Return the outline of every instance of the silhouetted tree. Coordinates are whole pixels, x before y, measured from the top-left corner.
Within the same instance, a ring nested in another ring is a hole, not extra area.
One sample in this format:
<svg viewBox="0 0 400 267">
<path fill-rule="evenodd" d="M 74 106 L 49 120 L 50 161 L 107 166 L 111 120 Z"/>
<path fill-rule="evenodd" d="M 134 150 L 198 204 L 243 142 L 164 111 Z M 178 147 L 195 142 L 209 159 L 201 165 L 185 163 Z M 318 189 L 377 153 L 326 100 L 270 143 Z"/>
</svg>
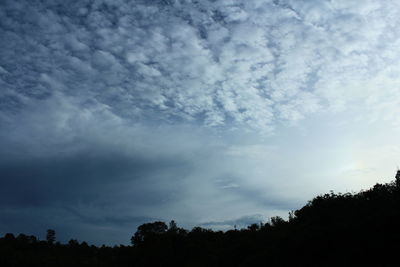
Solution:
<svg viewBox="0 0 400 267">
<path fill-rule="evenodd" d="M 169 224 L 168 231 L 168 232 L 172 232 L 175 233 L 179 230 L 178 229 L 176 222 L 173 220 L 171 220 Z"/>
<path fill-rule="evenodd" d="M 252 224 L 248 226 L 248 230 L 252 231 L 256 231 L 260 229 L 260 225 L 255 223 L 253 224 Z"/>
<path fill-rule="evenodd" d="M 275 217 L 271 217 L 271 225 L 276 227 L 279 226 L 283 225 L 287 222 L 284 219 L 279 216 L 273 216 Z"/>
<path fill-rule="evenodd" d="M 51 229 L 48 229 L 47 232 L 46 236 L 46 240 L 49 244 L 53 244 L 54 243 L 56 238 L 56 234 L 55 230 Z"/>
<path fill-rule="evenodd" d="M 165 223 L 160 221 L 155 221 L 157 222 L 150 223 L 146 223 L 139 226 L 136 232 L 132 237 L 130 242 L 134 245 L 138 245 L 142 243 L 146 240 L 150 238 L 152 238 L 158 235 L 162 234 L 166 232 L 168 228 L 166 224 Z"/>
<path fill-rule="evenodd" d="M 20 234 L 16 237 L 9 233 L 0 239 L 0 266 L 55 266 L 59 267 L 80 266 L 92 267 L 166 266 L 298 266 L 399 266 L 399 261 L 397 256 L 400 249 L 400 191 L 397 181 L 400 175 L 399 171 L 394 182 L 383 184 L 377 184 L 370 189 L 352 194 L 330 193 L 317 196 L 300 209 L 290 213 L 288 222 L 279 216 L 271 218 L 270 222 L 251 225 L 244 229 L 221 232 L 195 226 L 190 232 L 177 226 L 174 221 L 169 222 L 169 227 L 161 221 L 140 225 L 131 240 L 134 246 L 90 246 L 85 242 L 80 243 L 73 239 L 66 244 L 55 243 L 55 231 L 50 229 L 47 232 L 46 241 L 38 241 L 36 237 Z"/>
</svg>

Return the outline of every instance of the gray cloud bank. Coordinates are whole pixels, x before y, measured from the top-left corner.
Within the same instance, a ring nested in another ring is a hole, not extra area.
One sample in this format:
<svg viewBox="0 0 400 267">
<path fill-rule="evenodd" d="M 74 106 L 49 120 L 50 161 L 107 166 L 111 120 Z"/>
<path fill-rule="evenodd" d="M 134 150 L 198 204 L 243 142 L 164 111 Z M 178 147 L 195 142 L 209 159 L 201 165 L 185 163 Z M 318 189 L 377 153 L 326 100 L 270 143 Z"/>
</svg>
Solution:
<svg viewBox="0 0 400 267">
<path fill-rule="evenodd" d="M 127 242 L 138 224 L 154 219 L 178 219 L 188 226 L 197 224 L 217 226 L 260 221 L 260 215 L 271 216 L 297 207 L 304 194 L 288 188 L 288 184 L 301 184 L 302 177 L 289 179 L 281 163 L 289 160 L 280 155 L 278 146 L 251 141 L 274 132 L 281 125 L 292 124 L 315 114 L 355 110 L 370 120 L 383 120 L 399 125 L 400 91 L 400 52 L 399 48 L 400 5 L 394 1 L 292 1 L 288 0 L 260 1 L 144 1 L 0 1 L 0 227 L 9 231 L 44 232 L 46 227 L 54 227 L 64 232 L 63 239 L 75 234 L 94 242 Z"/>
</svg>

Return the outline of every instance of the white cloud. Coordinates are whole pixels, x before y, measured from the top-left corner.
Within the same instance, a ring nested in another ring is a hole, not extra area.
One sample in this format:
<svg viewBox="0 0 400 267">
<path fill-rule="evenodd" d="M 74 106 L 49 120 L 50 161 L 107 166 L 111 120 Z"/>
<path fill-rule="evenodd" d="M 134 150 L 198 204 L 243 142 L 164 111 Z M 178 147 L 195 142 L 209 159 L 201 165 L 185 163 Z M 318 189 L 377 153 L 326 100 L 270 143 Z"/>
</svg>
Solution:
<svg viewBox="0 0 400 267">
<path fill-rule="evenodd" d="M 277 120 L 294 121 L 304 118 L 309 114 L 321 109 L 344 110 L 347 104 L 364 97 L 352 89 L 344 89 L 359 83 L 366 83 L 385 73 L 391 74 L 386 79 L 396 85 L 396 64 L 399 52 L 395 43 L 400 41 L 397 33 L 399 6 L 391 1 L 368 1 L 361 3 L 353 1 L 283 1 L 233 2 L 219 1 L 207 3 L 175 2 L 161 6 L 145 3 L 138 5 L 123 1 L 116 3 L 107 2 L 85 6 L 73 5 L 70 12 L 77 8 L 76 16 L 71 16 L 63 20 L 52 6 L 30 6 L 24 10 L 17 4 L 8 5 L 8 9 L 20 14 L 17 19 L 12 18 L 9 12 L 3 12 L 2 19 L 5 25 L 13 25 L 6 41 L 17 49 L 2 49 L 2 76 L 20 80 L 18 83 L 8 83 L 8 88 L 26 95 L 26 90 L 39 90 L 41 74 L 35 75 L 37 70 L 47 77 L 47 91 L 80 92 L 79 97 L 95 98 L 100 102 L 110 106 L 119 115 L 133 121 L 142 119 L 143 114 L 150 114 L 146 119 L 160 119 L 170 122 L 177 119 L 203 123 L 207 125 L 224 125 L 229 128 L 238 126 L 269 131 Z M 118 87 L 126 99 L 111 99 L 106 96 L 110 86 Z M 12 67 L 15 62 L 20 65 L 30 66 L 31 75 L 24 71 Z M 31 24 L 24 23 L 22 14 L 29 11 Z M 32 47 L 22 58 L 18 51 L 27 48 L 27 43 Z M 384 96 L 385 91 L 398 88 L 379 89 Z M 6 48 L 7 44 L 3 41 L 1 45 Z M 130 109 L 141 110 L 132 113 Z"/>
</svg>

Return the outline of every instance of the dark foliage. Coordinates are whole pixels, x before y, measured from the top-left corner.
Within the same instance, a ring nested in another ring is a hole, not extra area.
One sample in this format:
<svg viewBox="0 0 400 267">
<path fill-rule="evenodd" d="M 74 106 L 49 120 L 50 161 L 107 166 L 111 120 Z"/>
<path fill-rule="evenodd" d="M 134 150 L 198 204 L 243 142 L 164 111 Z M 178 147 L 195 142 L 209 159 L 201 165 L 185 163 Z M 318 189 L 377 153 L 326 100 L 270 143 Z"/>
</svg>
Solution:
<svg viewBox="0 0 400 267">
<path fill-rule="evenodd" d="M 132 238 L 132 246 L 98 247 L 72 240 L 65 244 L 55 243 L 55 230 L 48 230 L 47 241 L 40 241 L 33 236 L 6 234 L 0 241 L 0 266 L 177 266 L 399 266 L 398 253 L 400 247 L 400 171 L 395 182 L 387 184 L 377 184 L 371 189 L 355 194 L 340 194 L 331 193 L 315 197 L 302 208 L 290 213 L 288 221 L 274 216 L 268 223 L 250 225 L 247 229 L 235 230 L 224 232 L 196 227 L 189 231 L 178 227 L 174 221 L 170 222 L 169 227 L 163 222 L 146 223 L 138 227 L 137 231 Z"/>
<path fill-rule="evenodd" d="M 51 244 L 53 244 L 55 241 L 55 237 L 56 235 L 55 230 L 52 229 L 48 229 L 47 231 L 46 238 L 47 242 Z"/>
</svg>

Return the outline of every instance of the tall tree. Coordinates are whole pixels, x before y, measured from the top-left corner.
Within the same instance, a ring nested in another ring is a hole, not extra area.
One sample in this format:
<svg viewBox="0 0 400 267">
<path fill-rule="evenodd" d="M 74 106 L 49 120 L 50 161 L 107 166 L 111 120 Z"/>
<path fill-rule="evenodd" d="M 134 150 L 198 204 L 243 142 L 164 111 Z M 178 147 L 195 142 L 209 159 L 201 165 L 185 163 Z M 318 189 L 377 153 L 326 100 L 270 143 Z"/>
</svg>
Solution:
<svg viewBox="0 0 400 267">
<path fill-rule="evenodd" d="M 166 232 L 168 228 L 166 224 L 165 223 L 160 221 L 155 221 L 157 222 L 150 223 L 146 223 L 139 226 L 138 229 L 134 235 L 131 239 L 131 243 L 135 245 L 138 245 L 144 242 L 148 239 L 164 233 Z"/>
<path fill-rule="evenodd" d="M 47 230 L 46 239 L 49 244 L 53 244 L 54 243 L 56 238 L 55 239 L 56 234 L 55 230 L 51 229 L 49 229 Z"/>
</svg>

